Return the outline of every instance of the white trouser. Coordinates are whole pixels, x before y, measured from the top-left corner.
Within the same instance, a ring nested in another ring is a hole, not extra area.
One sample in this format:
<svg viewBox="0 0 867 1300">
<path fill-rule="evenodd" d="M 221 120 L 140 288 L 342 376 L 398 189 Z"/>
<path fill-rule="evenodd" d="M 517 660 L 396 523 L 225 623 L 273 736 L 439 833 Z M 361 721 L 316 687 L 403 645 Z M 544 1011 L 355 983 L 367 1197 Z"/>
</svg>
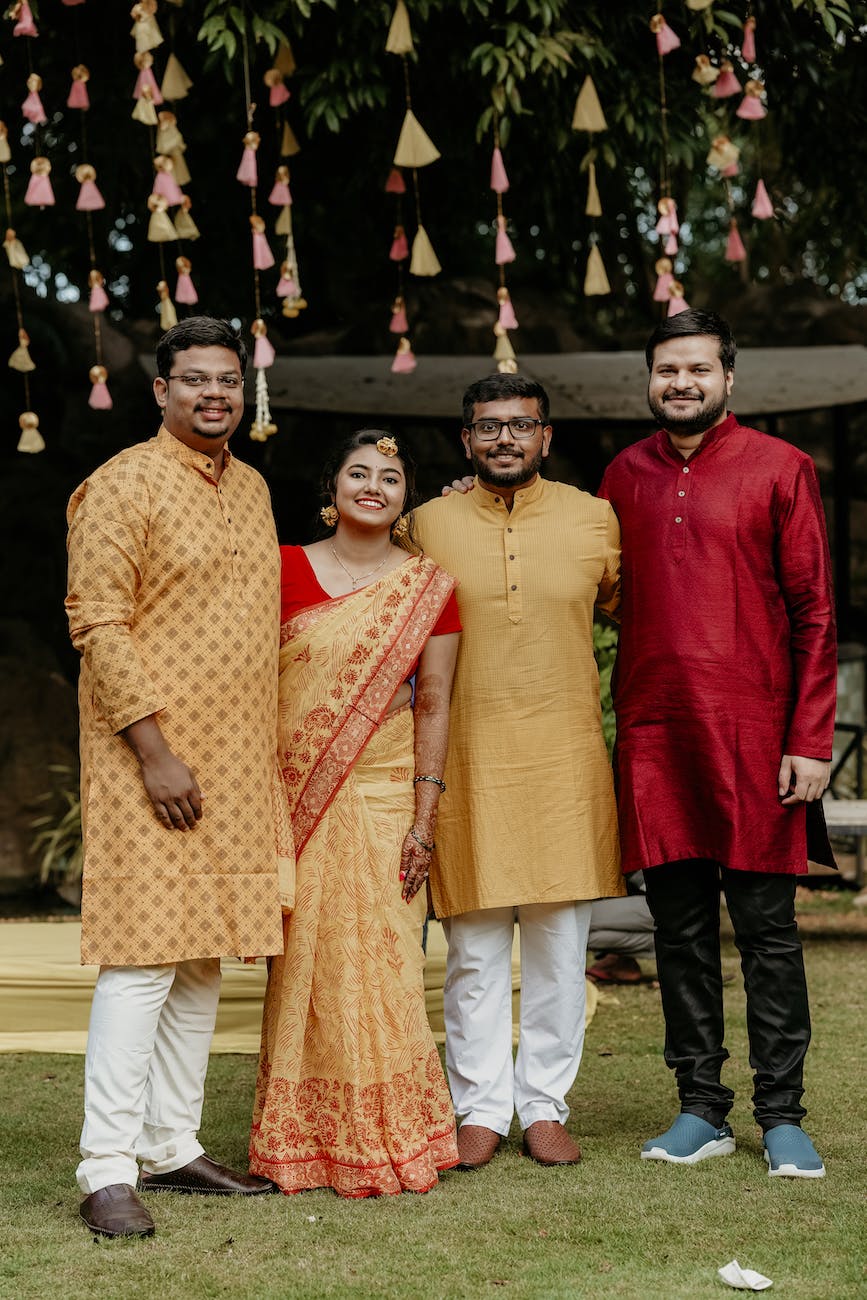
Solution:
<svg viewBox="0 0 867 1300">
<path fill-rule="evenodd" d="M 482 1125 L 505 1137 L 515 1111 L 522 1129 L 541 1119 L 564 1123 L 570 1113 L 564 1099 L 577 1074 L 583 1048 L 585 1012 L 585 960 L 592 903 L 537 904 L 474 911 L 442 919 L 448 945 L 444 998 L 447 1068 L 455 1112 L 467 1123 Z M 516 915 L 520 928 L 521 976 L 519 1043 L 515 1062 L 512 1057 L 512 942 Z"/>
<path fill-rule="evenodd" d="M 204 1152 L 196 1136 L 201 1120 L 205 1077 L 220 991 L 220 960 L 211 958 L 150 967 L 102 967 L 94 990 L 85 1063 L 85 1118 L 80 1145 L 82 1160 L 76 1173 L 79 1186 L 87 1195 L 111 1184 L 137 1185 L 137 1158 L 148 1173 L 164 1173 L 180 1168 Z"/>
</svg>

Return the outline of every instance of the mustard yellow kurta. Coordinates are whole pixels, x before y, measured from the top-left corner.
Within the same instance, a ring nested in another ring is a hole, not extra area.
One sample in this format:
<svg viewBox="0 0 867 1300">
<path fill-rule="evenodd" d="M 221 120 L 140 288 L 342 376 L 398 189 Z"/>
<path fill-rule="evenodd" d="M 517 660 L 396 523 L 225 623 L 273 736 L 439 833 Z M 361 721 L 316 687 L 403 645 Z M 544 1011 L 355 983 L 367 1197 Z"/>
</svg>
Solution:
<svg viewBox="0 0 867 1300">
<path fill-rule="evenodd" d="M 500 497 L 477 484 L 466 496 L 456 493 L 427 503 L 416 512 L 416 533 L 426 553 L 458 579 L 457 597 L 463 627 L 451 705 L 449 750 L 436 834 L 437 852 L 431 875 L 434 905 L 440 917 L 478 909 L 615 896 L 623 893 L 611 768 L 602 734 L 598 676 L 592 649 L 593 604 L 613 610 L 619 596 L 619 525 L 610 505 L 573 487 L 540 479 L 516 493 L 511 514 Z"/>
<path fill-rule="evenodd" d="M 67 605 L 73 643 L 82 655 L 79 693 L 85 857 L 82 914 L 82 962 L 148 966 L 210 956 L 268 954 L 283 951 L 272 778 L 275 770 L 280 560 L 267 486 L 255 471 L 230 457 L 217 484 L 210 458 L 185 446 L 162 427 L 156 438 L 125 450 L 97 470 L 75 491 L 68 508 L 69 591 Z M 193 770 L 204 796 L 203 818 L 192 831 L 166 830 L 158 821 L 142 784 L 137 760 L 117 732 L 132 723 L 154 713 L 171 750 Z"/>
</svg>

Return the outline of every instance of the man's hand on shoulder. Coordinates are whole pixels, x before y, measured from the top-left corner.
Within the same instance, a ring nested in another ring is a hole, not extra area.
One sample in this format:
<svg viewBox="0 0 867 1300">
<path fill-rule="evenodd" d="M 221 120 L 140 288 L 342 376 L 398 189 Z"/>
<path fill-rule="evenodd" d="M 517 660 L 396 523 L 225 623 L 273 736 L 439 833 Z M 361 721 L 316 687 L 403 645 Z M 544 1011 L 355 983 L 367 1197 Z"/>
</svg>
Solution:
<svg viewBox="0 0 867 1300">
<path fill-rule="evenodd" d="M 786 805 L 815 801 L 821 798 L 830 783 L 830 762 L 794 755 L 783 755 L 778 780 L 778 790 L 782 803 Z"/>
<path fill-rule="evenodd" d="M 441 495 L 446 496 L 453 492 L 464 494 L 474 489 L 474 476 L 465 476 L 461 478 L 453 480 L 452 485 L 447 485 L 442 488 Z"/>
</svg>

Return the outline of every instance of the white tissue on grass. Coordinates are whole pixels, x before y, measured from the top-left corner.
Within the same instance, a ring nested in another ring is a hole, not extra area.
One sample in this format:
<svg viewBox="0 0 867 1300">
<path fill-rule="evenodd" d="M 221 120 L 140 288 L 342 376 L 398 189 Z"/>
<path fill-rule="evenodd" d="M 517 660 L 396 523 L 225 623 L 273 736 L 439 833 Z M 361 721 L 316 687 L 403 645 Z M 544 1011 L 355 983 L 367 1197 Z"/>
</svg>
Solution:
<svg viewBox="0 0 867 1300">
<path fill-rule="evenodd" d="M 737 1260 L 732 1260 L 730 1263 L 718 1269 L 718 1276 L 728 1285 L 737 1289 L 746 1289 L 754 1291 L 765 1290 L 773 1285 L 772 1280 L 754 1270 L 740 1266 Z"/>
</svg>

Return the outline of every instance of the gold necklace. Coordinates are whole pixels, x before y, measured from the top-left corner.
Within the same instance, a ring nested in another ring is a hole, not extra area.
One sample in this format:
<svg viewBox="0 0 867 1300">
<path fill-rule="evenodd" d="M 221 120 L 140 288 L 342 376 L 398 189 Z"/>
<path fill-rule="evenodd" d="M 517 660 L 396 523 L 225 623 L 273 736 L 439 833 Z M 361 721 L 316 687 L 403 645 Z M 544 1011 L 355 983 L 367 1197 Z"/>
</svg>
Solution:
<svg viewBox="0 0 867 1300">
<path fill-rule="evenodd" d="M 329 544 L 331 552 L 339 565 L 350 580 L 352 584 L 352 591 L 356 590 L 357 584 L 372 576 L 382 569 L 390 557 L 390 551 L 384 558 L 374 569 L 362 575 L 354 576 L 345 565 L 338 554 L 333 544 Z"/>
</svg>

